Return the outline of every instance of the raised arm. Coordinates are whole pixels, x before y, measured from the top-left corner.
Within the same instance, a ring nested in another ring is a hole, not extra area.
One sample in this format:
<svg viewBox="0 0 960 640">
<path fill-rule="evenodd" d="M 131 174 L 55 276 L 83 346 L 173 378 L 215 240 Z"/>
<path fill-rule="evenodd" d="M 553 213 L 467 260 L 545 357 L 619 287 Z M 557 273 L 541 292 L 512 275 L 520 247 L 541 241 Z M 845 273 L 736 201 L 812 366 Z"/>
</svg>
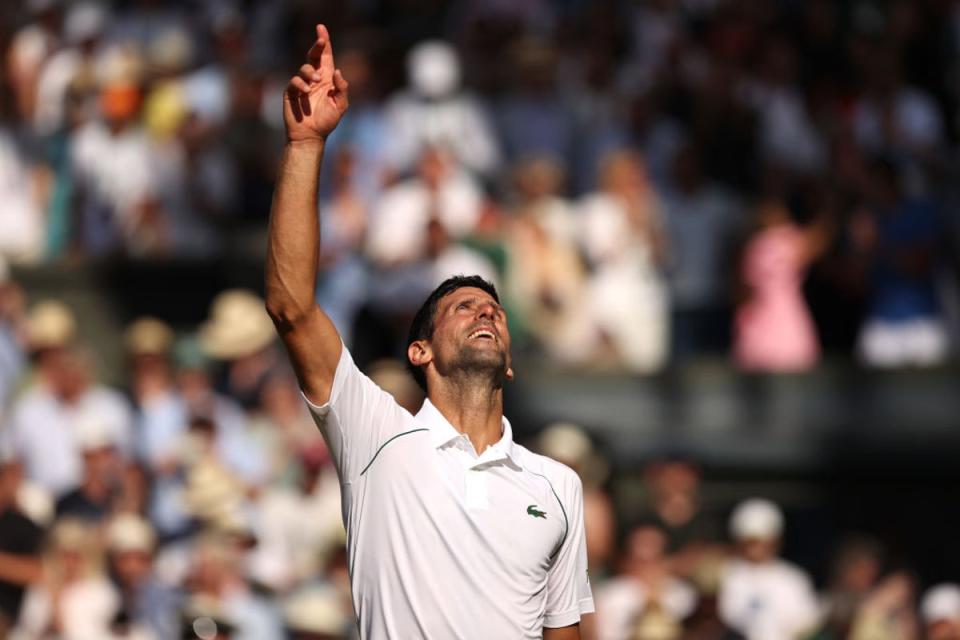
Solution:
<svg viewBox="0 0 960 640">
<path fill-rule="evenodd" d="M 266 307 L 286 347 L 302 388 L 312 403 L 321 404 L 327 401 L 341 351 L 341 340 L 333 324 L 315 302 L 315 294 L 320 246 L 317 197 L 318 177 L 326 140 L 348 107 L 347 83 L 335 65 L 329 35 L 324 25 L 316 25 L 317 39 L 307 54 L 307 61 L 291 79 L 284 94 L 283 109 L 287 140 L 280 166 L 272 205 L 265 275 Z"/>
</svg>

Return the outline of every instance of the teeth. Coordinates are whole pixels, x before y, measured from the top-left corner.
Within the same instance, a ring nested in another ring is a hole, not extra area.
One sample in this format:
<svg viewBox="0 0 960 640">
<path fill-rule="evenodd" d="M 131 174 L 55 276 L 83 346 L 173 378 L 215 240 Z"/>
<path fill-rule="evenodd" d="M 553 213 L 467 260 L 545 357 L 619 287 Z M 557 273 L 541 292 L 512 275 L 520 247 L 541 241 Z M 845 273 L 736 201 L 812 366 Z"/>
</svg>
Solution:
<svg viewBox="0 0 960 640">
<path fill-rule="evenodd" d="M 488 330 L 478 330 L 470 334 L 469 338 L 474 338 L 482 336 L 485 336 L 490 338 L 494 338 L 494 334 Z"/>
</svg>

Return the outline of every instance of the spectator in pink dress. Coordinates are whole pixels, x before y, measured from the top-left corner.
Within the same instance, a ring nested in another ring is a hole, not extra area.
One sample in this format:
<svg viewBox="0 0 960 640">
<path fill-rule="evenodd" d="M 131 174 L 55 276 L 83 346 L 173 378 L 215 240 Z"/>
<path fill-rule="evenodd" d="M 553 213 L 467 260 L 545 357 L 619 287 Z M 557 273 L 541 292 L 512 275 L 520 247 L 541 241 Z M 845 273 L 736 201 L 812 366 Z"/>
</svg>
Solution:
<svg viewBox="0 0 960 640">
<path fill-rule="evenodd" d="M 793 372 L 807 370 L 815 364 L 819 355 L 819 346 L 814 324 L 802 292 L 802 285 L 807 267 L 825 248 L 828 235 L 820 222 L 805 228 L 793 222 L 786 206 L 781 201 L 769 200 L 760 205 L 758 215 L 759 228 L 748 241 L 741 265 L 741 279 L 748 293 L 736 311 L 734 356 L 739 366 L 747 370 L 770 372 Z"/>
</svg>

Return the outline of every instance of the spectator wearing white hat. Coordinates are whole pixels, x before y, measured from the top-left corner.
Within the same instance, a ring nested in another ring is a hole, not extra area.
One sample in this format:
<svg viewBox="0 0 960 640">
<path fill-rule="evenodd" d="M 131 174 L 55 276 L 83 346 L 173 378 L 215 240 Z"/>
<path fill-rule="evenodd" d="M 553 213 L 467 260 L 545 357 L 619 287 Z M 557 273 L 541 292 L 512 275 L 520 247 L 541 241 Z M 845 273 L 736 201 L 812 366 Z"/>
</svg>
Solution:
<svg viewBox="0 0 960 640">
<path fill-rule="evenodd" d="M 922 620 L 925 626 L 925 639 L 930 640 L 960 640 L 960 585 L 953 583 L 943 583 L 930 588 L 924 595 L 920 606 Z"/>
<path fill-rule="evenodd" d="M 31 586 L 24 601 L 17 629 L 12 637 L 28 639 L 56 637 L 62 640 L 91 640 L 111 637 L 110 626 L 120 606 L 119 595 L 103 572 L 102 548 L 92 527 L 76 519 L 64 518 L 53 527 L 48 538 L 41 579 Z"/>
<path fill-rule="evenodd" d="M 778 506 L 769 500 L 754 498 L 743 502 L 736 507 L 730 519 L 730 532 L 738 547 L 739 556 L 726 567 L 721 578 L 718 602 L 718 612 L 724 623 L 750 640 L 792 640 L 814 630 L 819 618 L 817 599 L 810 579 L 803 570 L 778 557 L 779 546 L 784 526 L 784 517 Z"/>
<path fill-rule="evenodd" d="M 155 533 L 149 522 L 136 514 L 122 513 L 114 517 L 106 528 L 106 546 L 111 576 L 120 592 L 123 611 L 134 626 L 149 630 L 159 640 L 175 637 L 178 628 L 180 599 L 175 591 L 158 580 L 154 571 Z"/>
<path fill-rule="evenodd" d="M 96 523 L 102 521 L 111 513 L 120 494 L 121 466 L 117 453 L 117 442 L 108 425 L 94 416 L 83 416 L 76 422 L 74 435 L 76 444 L 81 453 L 82 461 L 82 474 L 79 486 L 58 499 L 56 509 L 58 517 L 68 515 Z"/>
<path fill-rule="evenodd" d="M 451 151 L 459 164 L 478 175 L 486 175 L 495 171 L 500 162 L 500 150 L 488 115 L 478 101 L 461 89 L 461 65 L 456 51 L 449 43 L 435 40 L 421 43 L 412 49 L 407 57 L 408 87 L 390 98 L 385 109 L 387 128 L 385 154 L 393 168 L 398 171 L 409 170 L 414 166 L 427 146 L 441 146 Z"/>
<path fill-rule="evenodd" d="M 82 468 L 81 452 L 76 439 L 77 423 L 87 416 L 94 416 L 104 424 L 122 457 L 127 457 L 132 447 L 132 419 L 129 405 L 121 394 L 92 380 L 93 363 L 88 355 L 75 346 L 76 322 L 70 310 L 60 302 L 46 301 L 34 306 L 27 318 L 27 333 L 36 373 L 33 383 L 18 397 L 13 406 L 8 432 L 13 448 L 25 464 L 27 477 L 59 497 L 79 485 Z"/>
</svg>

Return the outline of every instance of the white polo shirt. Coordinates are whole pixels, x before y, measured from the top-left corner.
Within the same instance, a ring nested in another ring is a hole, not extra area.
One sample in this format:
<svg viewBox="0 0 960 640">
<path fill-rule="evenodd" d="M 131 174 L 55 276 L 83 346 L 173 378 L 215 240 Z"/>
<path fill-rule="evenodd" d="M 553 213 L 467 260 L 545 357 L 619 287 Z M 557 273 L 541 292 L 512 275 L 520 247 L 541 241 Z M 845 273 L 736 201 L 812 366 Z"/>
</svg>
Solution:
<svg viewBox="0 0 960 640">
<path fill-rule="evenodd" d="M 581 614 L 594 611 L 588 578 L 580 480 L 571 469 L 513 443 L 510 424 L 504 417 L 502 439 L 478 456 L 468 438 L 456 430 L 428 400 L 415 417 L 395 403 L 392 397 L 361 373 L 344 347 L 334 379 L 329 402 L 321 407 L 307 403 L 331 450 L 340 477 L 352 592 L 362 638 L 374 639 L 495 639 L 542 638 L 543 627 L 564 627 L 579 622 Z"/>
</svg>

